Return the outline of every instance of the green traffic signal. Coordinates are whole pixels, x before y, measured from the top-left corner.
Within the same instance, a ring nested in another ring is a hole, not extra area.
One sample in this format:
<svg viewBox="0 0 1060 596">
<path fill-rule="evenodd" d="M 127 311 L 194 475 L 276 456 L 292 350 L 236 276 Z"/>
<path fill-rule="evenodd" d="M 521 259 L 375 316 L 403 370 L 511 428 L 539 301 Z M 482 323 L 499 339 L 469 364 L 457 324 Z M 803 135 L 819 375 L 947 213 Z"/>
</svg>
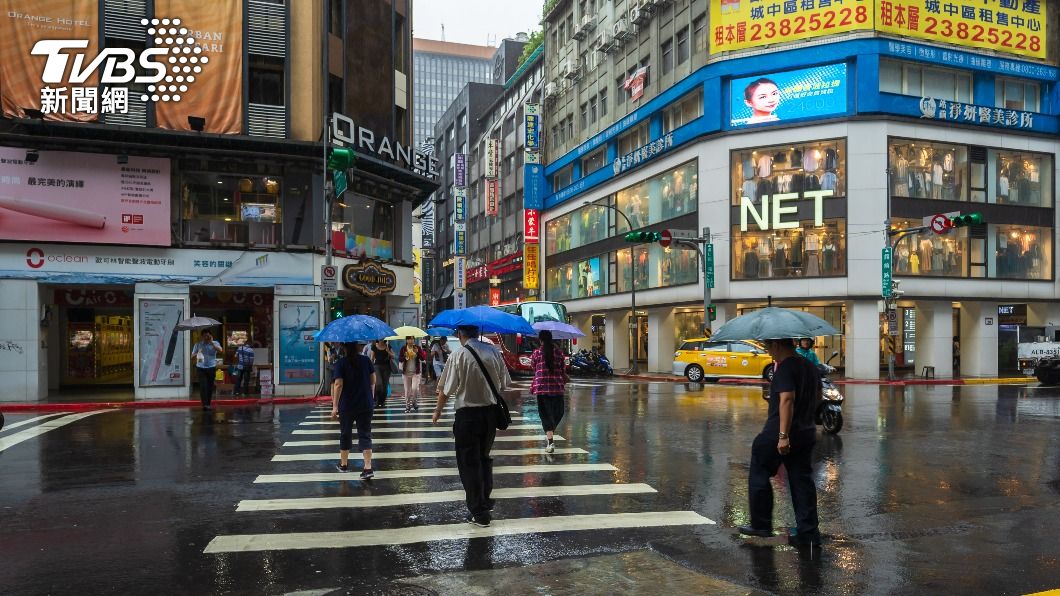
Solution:
<svg viewBox="0 0 1060 596">
<path fill-rule="evenodd" d="M 638 231 L 636 232 L 630 232 L 624 235 L 625 242 L 644 243 L 658 242 L 662 237 L 661 233 L 655 232 Z"/>
<path fill-rule="evenodd" d="M 952 218 L 953 227 L 966 227 L 976 225 L 980 225 L 984 223 L 984 219 L 981 213 L 977 212 L 967 214 L 963 214 Z"/>
<path fill-rule="evenodd" d="M 332 320 L 338 319 L 344 317 L 344 299 L 336 297 L 331 300 L 330 308 L 332 316 Z"/>
<path fill-rule="evenodd" d="M 353 150 L 346 148 L 332 147 L 328 149 L 327 160 L 327 169 L 330 171 L 345 171 L 353 166 L 355 159 L 355 155 Z"/>
</svg>

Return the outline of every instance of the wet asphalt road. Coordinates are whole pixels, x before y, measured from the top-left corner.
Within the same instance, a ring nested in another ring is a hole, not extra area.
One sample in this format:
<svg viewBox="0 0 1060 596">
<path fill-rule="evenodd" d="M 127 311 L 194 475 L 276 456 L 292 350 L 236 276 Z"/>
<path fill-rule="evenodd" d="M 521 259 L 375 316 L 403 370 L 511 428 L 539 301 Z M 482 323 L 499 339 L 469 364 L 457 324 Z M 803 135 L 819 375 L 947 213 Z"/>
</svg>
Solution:
<svg viewBox="0 0 1060 596">
<path fill-rule="evenodd" d="M 612 464 L 617 470 L 497 474 L 496 488 L 531 488 L 645 483 L 657 492 L 499 499 L 494 519 L 547 519 L 559 516 L 692 511 L 717 524 L 552 532 L 379 546 L 204 554 L 216 536 L 417 528 L 459 523 L 465 511 L 462 501 L 384 507 L 236 512 L 239 501 L 347 496 L 379 496 L 460 489 L 456 475 L 361 481 L 353 473 L 331 482 L 254 483 L 259 474 L 332 473 L 334 460 L 270 462 L 276 454 L 328 453 L 332 447 L 283 447 L 284 441 L 328 438 L 291 433 L 317 413 L 312 405 L 223 410 L 209 415 L 187 410 L 112 411 L 87 417 L 2 449 L 0 458 L 0 591 L 6 594 L 118 593 L 201 594 L 283 594 L 304 589 L 350 593 L 425 593 L 394 588 L 396 579 L 466 570 L 501 569 L 590 555 L 649 549 L 684 567 L 751 588 L 782 594 L 1027 593 L 1060 587 L 1060 390 L 1030 386 L 846 387 L 845 425 L 840 435 L 819 437 L 815 466 L 825 547 L 813 556 L 769 540 L 739 538 L 732 528 L 747 521 L 746 482 L 749 446 L 766 416 L 760 387 L 583 381 L 572 390 L 557 447 L 584 449 L 587 453 L 545 455 L 538 440 L 498 442 L 494 449 L 535 449 L 531 454 L 495 457 L 495 465 Z M 375 469 L 386 471 L 456 467 L 454 457 L 378 460 Z M 783 478 L 777 479 L 776 527 L 793 523 Z M 0 442 L 47 421 L 12 426 L 42 414 L 9 414 Z M 377 445 L 377 452 L 452 449 L 452 443 L 413 444 Z M 538 419 L 533 399 L 524 392 L 509 397 L 531 424 Z M 449 437 L 446 433 L 376 433 L 377 438 Z M 508 434 L 537 435 L 535 430 L 510 430 Z"/>
</svg>

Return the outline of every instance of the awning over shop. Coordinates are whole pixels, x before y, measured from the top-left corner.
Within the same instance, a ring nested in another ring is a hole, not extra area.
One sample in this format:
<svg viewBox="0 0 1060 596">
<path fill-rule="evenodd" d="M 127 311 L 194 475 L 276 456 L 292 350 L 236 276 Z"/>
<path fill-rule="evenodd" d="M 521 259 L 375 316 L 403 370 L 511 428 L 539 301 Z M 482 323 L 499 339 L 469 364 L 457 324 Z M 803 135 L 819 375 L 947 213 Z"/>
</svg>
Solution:
<svg viewBox="0 0 1060 596">
<path fill-rule="evenodd" d="M 45 271 L 33 272 L 10 270 L 0 270 L 0 279 L 34 279 L 43 283 L 59 285 L 132 285 L 143 282 L 190 284 L 201 278 L 196 277 L 134 274 L 79 273 L 49 272 Z"/>
<path fill-rule="evenodd" d="M 313 267 L 313 254 L 295 254 L 275 252 L 247 252 L 234 261 L 231 267 L 212 277 L 195 282 L 195 286 L 216 287 L 271 287 L 277 285 L 310 285 L 314 284 Z"/>
</svg>

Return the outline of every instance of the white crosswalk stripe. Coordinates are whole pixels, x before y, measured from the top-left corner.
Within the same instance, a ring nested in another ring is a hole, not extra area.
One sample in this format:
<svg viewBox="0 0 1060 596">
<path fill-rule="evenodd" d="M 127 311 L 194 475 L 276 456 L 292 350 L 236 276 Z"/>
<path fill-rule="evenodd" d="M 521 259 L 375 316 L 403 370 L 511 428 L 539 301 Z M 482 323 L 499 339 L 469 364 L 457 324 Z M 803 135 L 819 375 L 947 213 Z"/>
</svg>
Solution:
<svg viewBox="0 0 1060 596">
<path fill-rule="evenodd" d="M 406 459 L 455 457 L 455 450 L 445 450 L 443 451 L 415 451 L 373 452 L 372 457 L 373 461 L 379 459 Z M 331 461 L 336 459 L 336 452 L 322 453 L 279 454 L 272 457 L 272 462 L 309 461 Z M 490 451 L 490 456 L 508 456 L 541 455 L 545 454 L 544 448 L 536 448 L 532 449 L 494 449 Z M 554 454 L 587 454 L 588 452 L 580 448 L 555 448 Z M 348 456 L 352 459 L 363 459 L 362 453 L 352 452 Z"/>
<path fill-rule="evenodd" d="M 0 453 L 5 450 L 18 444 L 44 434 L 52 430 L 71 424 L 87 417 L 114 411 L 116 410 L 96 410 L 87 412 L 66 415 L 61 417 L 46 421 L 41 424 L 34 427 L 11 434 L 0 438 Z"/>
<path fill-rule="evenodd" d="M 373 419 L 373 426 L 377 424 L 432 424 L 431 415 L 421 415 L 421 418 L 414 418 L 395 420 L 385 420 Z M 298 426 L 337 426 L 341 423 L 337 420 L 326 420 L 324 421 L 311 421 L 303 422 Z M 454 418 L 439 419 L 439 423 L 449 423 L 454 422 Z M 513 415 L 511 420 L 524 420 L 524 417 Z"/>
<path fill-rule="evenodd" d="M 409 437 L 407 438 L 372 438 L 373 445 L 380 444 L 419 444 L 442 443 L 453 443 L 454 439 L 450 437 Z M 339 435 L 336 432 L 331 440 L 316 440 L 290 441 L 283 443 L 283 447 L 330 446 L 335 446 Z M 501 435 L 496 437 L 495 441 L 500 442 L 535 441 L 545 441 L 546 437 L 542 435 Z M 554 434 L 554 441 L 565 441 L 563 437 Z"/>
<path fill-rule="evenodd" d="M 438 426 L 408 427 L 389 427 L 377 428 L 373 422 L 372 434 L 383 433 L 452 433 L 452 426 L 443 426 L 441 420 Z M 336 429 L 330 428 L 321 428 L 317 429 L 299 429 L 292 431 L 292 434 L 299 435 L 337 434 Z M 508 427 L 508 430 L 521 430 L 536 429 L 540 430 L 542 428 L 540 424 L 513 424 Z"/>
<path fill-rule="evenodd" d="M 715 524 L 712 520 L 690 511 L 577 515 L 496 520 L 488 527 L 482 528 L 465 523 L 372 530 L 218 536 L 206 546 L 205 553 L 220 553 L 329 548 L 407 544 L 433 541 L 529 534 L 626 528 L 657 528 L 667 526 Z"/>
<path fill-rule="evenodd" d="M 610 472 L 619 471 L 612 464 L 564 464 L 557 463 L 515 466 L 493 466 L 493 475 L 570 472 L 593 472 L 597 471 Z M 254 483 L 302 483 L 361 481 L 355 473 L 328 472 L 326 473 L 269 474 L 260 475 L 255 479 Z M 440 467 L 403 470 L 381 471 L 375 472 L 374 480 L 414 478 L 430 478 L 460 475 L 456 467 Z"/>
<path fill-rule="evenodd" d="M 66 415 L 69 412 L 60 412 L 36 417 L 21 421 L 7 424 L 3 427 L 2 431 L 6 432 L 20 427 L 52 418 Z"/>
</svg>

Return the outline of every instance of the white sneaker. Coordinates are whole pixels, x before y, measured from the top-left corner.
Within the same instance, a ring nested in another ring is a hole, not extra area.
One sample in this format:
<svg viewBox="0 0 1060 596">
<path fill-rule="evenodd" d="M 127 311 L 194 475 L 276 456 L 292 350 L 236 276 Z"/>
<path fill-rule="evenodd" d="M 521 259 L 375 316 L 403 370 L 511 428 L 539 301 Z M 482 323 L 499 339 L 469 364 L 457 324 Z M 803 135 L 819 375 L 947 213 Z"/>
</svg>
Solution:
<svg viewBox="0 0 1060 596">
<path fill-rule="evenodd" d="M 547 441 L 546 452 L 549 453 L 553 453 L 555 448 L 554 443 L 554 441 L 550 440 Z"/>
</svg>

